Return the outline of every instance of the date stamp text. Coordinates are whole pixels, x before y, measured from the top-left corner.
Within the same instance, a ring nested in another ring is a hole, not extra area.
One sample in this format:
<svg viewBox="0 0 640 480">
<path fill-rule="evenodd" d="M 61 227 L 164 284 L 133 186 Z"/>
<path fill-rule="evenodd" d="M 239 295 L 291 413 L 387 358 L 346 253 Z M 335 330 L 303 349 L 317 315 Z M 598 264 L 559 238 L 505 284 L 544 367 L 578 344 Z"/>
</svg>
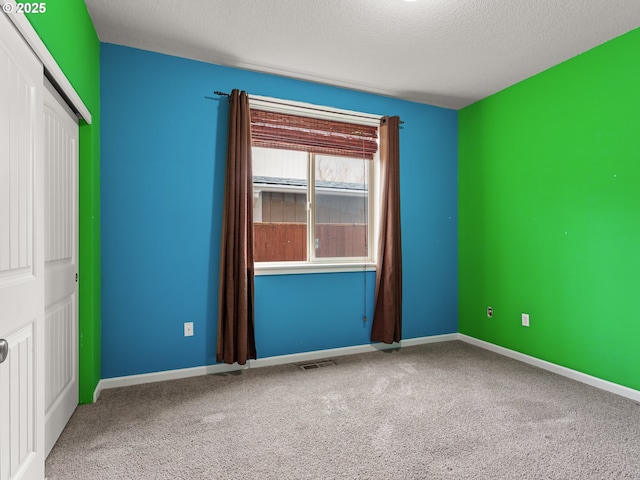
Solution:
<svg viewBox="0 0 640 480">
<path fill-rule="evenodd" d="M 12 13 L 33 14 L 39 14 L 46 13 L 47 7 L 46 2 L 28 2 L 26 3 L 5 3 L 1 6 L 3 11 L 8 14 Z"/>
</svg>

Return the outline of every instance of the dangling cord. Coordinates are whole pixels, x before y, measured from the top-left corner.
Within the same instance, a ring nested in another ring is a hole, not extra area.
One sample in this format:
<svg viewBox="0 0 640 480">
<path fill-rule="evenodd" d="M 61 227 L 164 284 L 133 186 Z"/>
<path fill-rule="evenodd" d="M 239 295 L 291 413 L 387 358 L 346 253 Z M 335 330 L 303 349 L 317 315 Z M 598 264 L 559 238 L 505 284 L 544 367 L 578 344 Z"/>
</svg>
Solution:
<svg viewBox="0 0 640 480">
<path fill-rule="evenodd" d="M 366 195 L 363 194 L 363 207 L 365 231 L 365 252 L 367 252 L 370 244 L 370 240 L 368 237 L 369 232 L 368 219 L 369 218 L 368 211 L 368 193 L 369 193 L 367 177 L 367 165 L 365 155 L 365 148 L 364 135 L 362 138 L 362 154 L 363 176 L 363 184 L 365 187 L 362 193 L 366 192 Z M 367 320 L 367 276 L 366 257 L 363 263 L 363 286 L 364 290 L 363 297 L 363 324 L 366 324 Z"/>
</svg>

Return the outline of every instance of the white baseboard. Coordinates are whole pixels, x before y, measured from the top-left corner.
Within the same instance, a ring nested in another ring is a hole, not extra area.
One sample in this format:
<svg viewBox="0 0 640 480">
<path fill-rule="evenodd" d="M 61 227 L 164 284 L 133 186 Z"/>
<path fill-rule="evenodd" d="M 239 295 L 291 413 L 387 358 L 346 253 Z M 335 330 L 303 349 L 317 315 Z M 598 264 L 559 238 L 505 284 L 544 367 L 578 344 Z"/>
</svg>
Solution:
<svg viewBox="0 0 640 480">
<path fill-rule="evenodd" d="M 459 339 L 459 333 L 453 333 L 451 334 L 447 334 L 431 336 L 414 338 L 403 340 L 399 343 L 401 347 L 406 347 L 427 344 L 432 343 L 436 343 L 450 341 L 454 341 Z"/>
<path fill-rule="evenodd" d="M 543 360 L 481 340 L 462 334 L 457 334 L 459 340 L 505 356 L 543 369 L 551 372 L 577 381 L 630 399 L 636 401 L 640 401 L 640 391 L 611 382 L 568 368 Z"/>
<path fill-rule="evenodd" d="M 369 344 L 306 352 L 263 358 L 249 361 L 250 368 L 256 368 L 275 365 L 308 362 L 333 357 L 386 350 L 424 344 L 458 340 L 458 333 L 423 337 L 403 340 L 397 343 L 388 344 L 380 343 Z"/>
<path fill-rule="evenodd" d="M 100 380 L 96 386 L 96 387 L 93 394 L 93 403 L 96 403 L 103 388 L 103 380 Z"/>
<path fill-rule="evenodd" d="M 129 386 L 192 377 L 197 376 L 235 371 L 249 368 L 248 365 L 243 366 L 235 364 L 234 365 L 222 364 L 215 364 L 213 365 L 196 367 L 141 374 L 103 379 L 100 381 L 101 389 L 106 389 Z"/>
<path fill-rule="evenodd" d="M 308 362 L 332 357 L 384 350 L 424 344 L 458 340 L 458 333 L 407 339 L 397 343 L 389 344 L 378 343 L 322 350 L 270 357 L 254 360 L 250 360 L 243 366 L 236 364 L 231 365 L 225 364 L 219 364 L 158 372 L 110 378 L 100 380 L 94 394 L 94 403 L 103 389 L 107 389 L 190 377 L 204 375 L 229 372 L 251 368 L 256 368 L 294 363 Z"/>
<path fill-rule="evenodd" d="M 399 348 L 432 343 L 459 340 L 554 373 L 609 392 L 640 402 L 640 391 L 611 382 L 512 350 L 459 333 L 415 338 L 404 340 L 398 343 L 388 344 L 378 343 L 322 350 L 270 357 L 253 360 L 249 360 L 245 366 L 237 365 L 220 364 L 111 378 L 100 380 L 94 392 L 94 402 L 96 402 L 102 390 L 107 389 L 197 376 L 235 371 L 251 368 L 259 368 L 268 366 L 308 362 L 334 357 Z"/>
</svg>

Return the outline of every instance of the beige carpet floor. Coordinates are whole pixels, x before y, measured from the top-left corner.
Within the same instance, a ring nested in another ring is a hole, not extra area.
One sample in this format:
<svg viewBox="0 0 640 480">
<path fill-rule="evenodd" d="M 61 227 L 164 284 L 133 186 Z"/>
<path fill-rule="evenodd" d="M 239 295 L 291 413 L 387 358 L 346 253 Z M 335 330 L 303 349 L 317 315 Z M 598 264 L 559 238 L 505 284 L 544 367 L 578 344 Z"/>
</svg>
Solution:
<svg viewBox="0 0 640 480">
<path fill-rule="evenodd" d="M 291 365 L 244 370 L 235 374 L 212 375 L 103 391 L 97 403 L 79 407 L 46 461 L 48 480 L 129 479 L 485 479 L 543 479 L 547 480 L 640 479 L 640 406 L 632 401 L 460 342 L 448 342 L 335 358 L 336 366 L 307 370 Z"/>
</svg>

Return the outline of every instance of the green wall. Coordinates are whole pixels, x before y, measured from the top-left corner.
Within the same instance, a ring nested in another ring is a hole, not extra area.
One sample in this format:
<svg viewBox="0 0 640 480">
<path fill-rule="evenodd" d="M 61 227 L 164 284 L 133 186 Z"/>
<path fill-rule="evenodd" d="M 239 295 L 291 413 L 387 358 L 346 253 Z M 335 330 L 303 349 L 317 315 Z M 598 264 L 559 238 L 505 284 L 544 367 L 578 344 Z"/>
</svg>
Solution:
<svg viewBox="0 0 640 480">
<path fill-rule="evenodd" d="M 640 316 L 636 299 L 640 298 L 640 81 L 640 30 L 639 28 L 459 111 L 459 332 L 635 389 L 640 389 Z M 531 314 L 531 327 L 522 327 L 520 314 Z M 487 305 L 494 307 L 493 319 L 486 316 Z"/>
<path fill-rule="evenodd" d="M 93 393 L 100 379 L 101 336 L 100 323 L 100 160 L 100 83 L 99 76 L 100 44 L 92 22 L 83 0 L 48 1 L 46 14 L 28 14 L 28 19 L 92 114 L 92 125 L 82 122 L 80 127 L 79 206 L 79 360 L 80 403 L 92 403 Z"/>
</svg>

